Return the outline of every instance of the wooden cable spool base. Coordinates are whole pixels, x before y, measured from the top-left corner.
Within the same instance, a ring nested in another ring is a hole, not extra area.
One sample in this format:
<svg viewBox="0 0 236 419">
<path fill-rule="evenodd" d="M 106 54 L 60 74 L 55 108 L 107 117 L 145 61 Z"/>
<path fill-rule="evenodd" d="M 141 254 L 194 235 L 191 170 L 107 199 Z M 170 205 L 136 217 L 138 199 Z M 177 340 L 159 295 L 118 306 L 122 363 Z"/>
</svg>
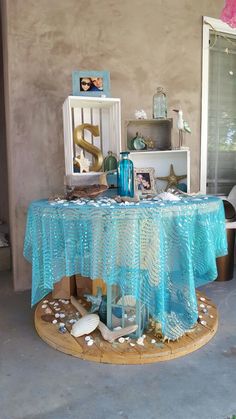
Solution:
<svg viewBox="0 0 236 419">
<path fill-rule="evenodd" d="M 117 342 L 109 343 L 103 339 L 98 329 L 91 333 L 94 343 L 92 346 L 88 346 L 85 340 L 85 336 L 75 338 L 70 334 L 71 326 L 66 320 L 78 311 L 70 304 L 64 304 L 58 300 L 60 310 L 59 313 L 64 312 L 65 319 L 58 320 L 66 324 L 66 333 L 60 333 L 58 329 L 58 324 L 52 324 L 50 320 L 50 314 L 45 317 L 45 308 L 42 308 L 43 302 L 38 303 L 35 312 L 35 327 L 38 334 L 44 341 L 55 349 L 65 353 L 85 360 L 103 363 L 118 364 L 144 364 L 170 360 L 180 357 L 195 351 L 205 345 L 212 339 L 216 332 L 218 327 L 218 313 L 216 307 L 212 301 L 201 293 L 197 292 L 199 311 L 202 321 L 206 321 L 206 325 L 199 323 L 190 331 L 177 341 L 172 342 L 168 341 L 163 342 L 157 339 L 151 332 L 145 332 L 144 346 L 138 345 L 135 339 L 130 339 L 122 343 Z M 50 293 L 46 298 L 48 301 L 47 306 L 50 307 L 53 313 L 52 319 L 57 312 L 54 305 L 50 305 L 50 301 L 58 301 L 53 299 Z M 200 304 L 204 304 L 207 307 L 208 313 L 203 313 Z M 206 301 L 201 301 L 199 297 L 204 297 Z M 151 343 L 152 339 L 156 339 L 156 343 Z M 130 343 L 135 343 L 135 346 L 131 346 Z"/>
</svg>

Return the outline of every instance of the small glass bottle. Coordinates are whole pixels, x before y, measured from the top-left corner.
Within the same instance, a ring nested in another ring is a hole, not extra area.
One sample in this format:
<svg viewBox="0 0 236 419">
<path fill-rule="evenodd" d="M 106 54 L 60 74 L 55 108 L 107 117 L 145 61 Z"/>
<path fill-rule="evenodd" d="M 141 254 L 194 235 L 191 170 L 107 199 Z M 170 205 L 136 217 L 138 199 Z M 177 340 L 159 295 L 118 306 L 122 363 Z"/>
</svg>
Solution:
<svg viewBox="0 0 236 419">
<path fill-rule="evenodd" d="M 104 160 L 104 171 L 109 171 L 116 170 L 117 168 L 117 160 L 115 156 L 112 152 L 113 151 L 108 151 L 108 155 L 107 156 Z"/>
<path fill-rule="evenodd" d="M 118 186 L 118 193 L 121 197 L 122 196 L 134 197 L 134 170 L 133 163 L 129 158 L 129 156 L 130 152 L 126 151 L 120 153 L 120 160 L 118 164 L 117 178 Z"/>
<path fill-rule="evenodd" d="M 153 119 L 160 119 L 167 118 L 167 102 L 166 95 L 162 87 L 158 87 L 156 92 L 153 97 Z"/>
</svg>

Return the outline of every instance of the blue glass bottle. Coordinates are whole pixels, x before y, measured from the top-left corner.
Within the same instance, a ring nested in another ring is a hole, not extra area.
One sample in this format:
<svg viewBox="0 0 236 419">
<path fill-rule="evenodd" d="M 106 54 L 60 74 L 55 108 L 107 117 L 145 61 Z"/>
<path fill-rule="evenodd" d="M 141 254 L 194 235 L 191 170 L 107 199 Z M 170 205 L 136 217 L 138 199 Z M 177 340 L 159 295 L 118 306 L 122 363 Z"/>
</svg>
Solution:
<svg viewBox="0 0 236 419">
<path fill-rule="evenodd" d="M 118 186 L 118 193 L 121 197 L 122 196 L 134 197 L 134 170 L 133 163 L 129 158 L 129 153 L 130 152 L 126 151 L 120 153 L 120 160 L 118 164 L 117 178 Z"/>
</svg>

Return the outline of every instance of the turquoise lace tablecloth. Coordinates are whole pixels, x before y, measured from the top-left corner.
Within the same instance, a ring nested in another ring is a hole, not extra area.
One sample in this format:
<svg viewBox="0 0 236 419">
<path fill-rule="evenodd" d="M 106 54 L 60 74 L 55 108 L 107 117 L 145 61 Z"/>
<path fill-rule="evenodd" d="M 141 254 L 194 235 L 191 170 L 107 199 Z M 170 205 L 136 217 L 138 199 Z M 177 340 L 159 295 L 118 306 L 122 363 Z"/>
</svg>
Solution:
<svg viewBox="0 0 236 419">
<path fill-rule="evenodd" d="M 95 200 L 82 199 L 74 202 L 49 202 L 45 200 L 32 202 L 28 211 L 24 250 L 24 256 L 32 265 L 32 306 L 52 290 L 55 282 L 59 281 L 63 276 L 70 276 L 77 273 L 94 279 L 101 278 L 108 284 L 118 284 L 124 292 L 144 302 L 150 313 L 157 321 L 161 322 L 164 335 L 171 338 L 180 336 L 197 322 L 198 314 L 195 288 L 214 280 L 217 276 L 216 257 L 227 255 L 227 246 L 224 210 L 222 201 L 216 197 L 198 196 L 189 198 L 183 198 L 179 201 L 163 201 L 159 199 L 143 200 L 139 203 L 117 203 L 113 198 L 101 197 Z"/>
</svg>

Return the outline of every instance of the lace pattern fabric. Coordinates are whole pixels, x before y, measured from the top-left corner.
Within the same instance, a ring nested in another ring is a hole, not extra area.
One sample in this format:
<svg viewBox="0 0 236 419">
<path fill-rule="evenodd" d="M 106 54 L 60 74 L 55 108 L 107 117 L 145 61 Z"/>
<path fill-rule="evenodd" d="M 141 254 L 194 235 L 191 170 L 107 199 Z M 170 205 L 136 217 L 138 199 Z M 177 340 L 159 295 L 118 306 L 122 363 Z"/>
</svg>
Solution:
<svg viewBox="0 0 236 419">
<path fill-rule="evenodd" d="M 198 316 L 195 288 L 214 280 L 217 276 L 216 257 L 227 254 L 227 245 L 223 204 L 221 200 L 214 197 L 183 197 L 178 201 L 163 201 L 157 198 L 145 200 L 138 203 L 117 203 L 113 198 L 101 197 L 93 200 L 81 199 L 71 202 L 49 202 L 45 200 L 32 202 L 28 210 L 24 249 L 24 256 L 32 265 L 32 306 L 52 290 L 55 283 L 63 277 L 78 274 L 94 279 L 101 278 L 108 284 L 118 284 L 124 292 L 135 297 L 145 304 L 151 316 L 161 323 L 164 335 L 171 339 L 176 339 L 196 323 Z"/>
</svg>

